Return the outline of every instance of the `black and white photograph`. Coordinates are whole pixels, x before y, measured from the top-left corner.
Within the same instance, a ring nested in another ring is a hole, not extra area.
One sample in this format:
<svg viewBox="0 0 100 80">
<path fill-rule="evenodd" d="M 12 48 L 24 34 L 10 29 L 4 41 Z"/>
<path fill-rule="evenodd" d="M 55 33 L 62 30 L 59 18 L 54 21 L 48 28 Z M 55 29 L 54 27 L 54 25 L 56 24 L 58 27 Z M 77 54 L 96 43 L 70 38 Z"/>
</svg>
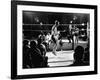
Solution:
<svg viewBox="0 0 100 80">
<path fill-rule="evenodd" d="M 65 4 L 49 3 L 27 2 L 29 3 L 21 1 L 23 2 L 19 3 L 21 2 L 12 2 L 12 13 L 13 14 L 12 21 L 12 78 L 15 78 L 15 75 L 17 75 L 17 78 L 26 78 L 30 77 L 34 78 L 43 77 L 50 77 L 70 75 L 79 75 L 92 74 L 96 74 L 97 66 L 96 58 L 97 56 L 96 45 L 98 44 L 94 41 L 97 39 L 96 35 L 97 27 L 96 23 L 97 19 L 96 10 L 97 10 L 96 6 L 83 5 Z M 70 6 L 73 5 L 73 7 Z"/>
<path fill-rule="evenodd" d="M 90 21 L 90 16 L 89 14 L 75 13 L 64 13 L 46 12 L 40 12 L 28 11 L 24 11 L 22 12 L 23 18 L 22 29 L 23 49 L 23 68 L 34 68 L 49 67 L 53 67 L 70 66 L 82 66 L 89 65 L 89 58 L 90 50 L 89 44 L 90 34 L 89 36 L 90 30 L 90 25 L 89 27 Z"/>
</svg>

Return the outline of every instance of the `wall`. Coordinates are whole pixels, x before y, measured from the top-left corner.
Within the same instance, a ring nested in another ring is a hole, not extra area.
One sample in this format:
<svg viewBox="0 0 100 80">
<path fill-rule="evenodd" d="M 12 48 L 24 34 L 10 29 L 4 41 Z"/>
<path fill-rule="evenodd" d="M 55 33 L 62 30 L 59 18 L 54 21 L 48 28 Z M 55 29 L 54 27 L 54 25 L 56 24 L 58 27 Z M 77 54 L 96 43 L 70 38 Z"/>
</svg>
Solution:
<svg viewBox="0 0 100 80">
<path fill-rule="evenodd" d="M 11 10 L 10 12 L 11 5 L 10 7 L 11 3 L 10 5 L 10 0 L 0 0 L 0 38 L 1 36 L 0 41 L 0 80 L 10 80 L 10 68 L 11 62 L 10 64 L 11 60 L 11 55 L 10 57 L 11 53 L 11 47 L 10 49 L 11 45 L 11 12 L 10 14 Z M 33 79 L 34 80 L 62 80 L 60 79 L 65 80 L 99 80 L 100 78 L 100 74 L 99 74 L 97 75 L 90 75 L 78 76 L 74 76 L 58 77 L 49 78 Z M 33 0 L 36 1 L 41 1 L 50 2 L 65 3 L 71 3 L 78 4 L 76 3 L 81 4 L 87 4 L 98 5 L 98 14 L 100 14 L 100 4 L 99 6 L 100 0 Z M 99 63 L 100 59 L 100 53 L 99 55 L 100 49 L 99 51 L 100 46 L 98 44 L 98 67 L 100 67 L 100 61 Z M 99 35 L 100 33 L 100 26 L 99 28 L 100 24 L 98 21 L 98 33 Z M 100 20 L 100 15 L 98 15 L 98 20 L 99 22 Z M 98 42 L 100 39 L 100 37 L 98 37 Z M 99 73 L 100 73 L 100 69 L 99 68 Z M 100 42 L 97 43 L 100 44 Z M 27 80 L 29 80 L 28 78 Z"/>
</svg>

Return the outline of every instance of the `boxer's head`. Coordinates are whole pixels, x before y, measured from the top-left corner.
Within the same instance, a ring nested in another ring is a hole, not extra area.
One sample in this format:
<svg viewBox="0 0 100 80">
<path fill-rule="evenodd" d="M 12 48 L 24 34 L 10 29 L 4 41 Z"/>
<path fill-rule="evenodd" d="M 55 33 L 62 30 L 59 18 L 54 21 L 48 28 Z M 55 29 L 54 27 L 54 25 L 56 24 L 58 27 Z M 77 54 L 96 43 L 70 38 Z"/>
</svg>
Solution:
<svg viewBox="0 0 100 80">
<path fill-rule="evenodd" d="M 59 25 L 59 21 L 55 20 L 55 24 L 58 25 Z"/>
</svg>

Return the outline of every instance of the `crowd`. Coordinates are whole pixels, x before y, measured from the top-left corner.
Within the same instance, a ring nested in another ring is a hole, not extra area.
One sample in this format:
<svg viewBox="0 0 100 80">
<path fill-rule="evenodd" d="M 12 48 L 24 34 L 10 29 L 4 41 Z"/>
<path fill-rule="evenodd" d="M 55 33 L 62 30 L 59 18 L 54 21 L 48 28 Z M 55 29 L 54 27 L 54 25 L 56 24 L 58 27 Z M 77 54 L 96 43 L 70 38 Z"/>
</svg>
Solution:
<svg viewBox="0 0 100 80">
<path fill-rule="evenodd" d="M 46 55 L 46 49 L 44 44 L 42 44 L 40 40 L 35 40 L 31 41 L 25 40 L 23 42 L 23 68 L 37 68 L 44 67 L 48 67 L 48 57 Z"/>
</svg>

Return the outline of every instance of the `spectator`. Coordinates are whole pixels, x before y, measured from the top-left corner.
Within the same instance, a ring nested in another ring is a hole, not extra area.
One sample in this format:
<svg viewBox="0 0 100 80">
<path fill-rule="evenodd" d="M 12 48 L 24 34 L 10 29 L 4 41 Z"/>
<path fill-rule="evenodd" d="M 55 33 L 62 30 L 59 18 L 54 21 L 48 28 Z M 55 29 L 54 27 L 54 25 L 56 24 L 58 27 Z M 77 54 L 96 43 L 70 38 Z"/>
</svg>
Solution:
<svg viewBox="0 0 100 80">
<path fill-rule="evenodd" d="M 81 46 L 77 46 L 75 50 L 74 57 L 74 63 L 70 66 L 82 66 L 86 65 L 83 60 L 84 48 Z"/>
<path fill-rule="evenodd" d="M 41 55 L 45 57 L 46 53 L 46 48 L 44 44 L 40 44 L 39 46 L 38 44 L 38 47 L 41 53 Z"/>
<path fill-rule="evenodd" d="M 47 34 L 45 37 L 45 43 L 44 43 L 46 46 L 46 50 L 49 51 L 49 47 L 51 42 L 51 35 L 52 34 L 48 33 Z"/>
<path fill-rule="evenodd" d="M 42 43 L 40 44 L 38 44 L 38 49 L 40 50 L 42 57 L 43 55 L 44 61 L 44 65 L 42 66 L 47 67 L 48 65 L 48 57 L 46 55 L 46 45 Z"/>
<path fill-rule="evenodd" d="M 45 36 L 43 32 L 42 31 L 40 35 L 39 35 L 37 40 L 39 44 L 45 41 Z"/>
<path fill-rule="evenodd" d="M 31 63 L 31 67 L 41 67 L 42 64 L 41 63 L 43 60 L 43 56 L 42 58 L 40 50 L 35 46 L 37 46 L 37 42 L 35 41 L 31 41 L 30 46 L 31 47 L 30 52 L 30 57 Z"/>
<path fill-rule="evenodd" d="M 88 66 L 89 65 L 90 57 L 89 59 L 90 53 L 89 48 L 89 44 L 88 42 L 86 49 L 85 47 L 84 58 L 85 64 L 86 62 Z"/>
<path fill-rule="evenodd" d="M 30 52 L 30 57 L 32 66 L 30 67 L 35 68 L 44 67 L 45 63 L 45 58 L 41 55 L 41 51 L 40 50 L 37 46 L 37 42 L 35 41 L 31 41 L 30 46 L 31 47 Z"/>
<path fill-rule="evenodd" d="M 23 68 L 29 68 L 30 66 L 29 51 L 29 48 L 30 50 L 28 43 L 29 45 L 29 41 L 28 40 L 24 40 L 23 43 Z"/>
</svg>

